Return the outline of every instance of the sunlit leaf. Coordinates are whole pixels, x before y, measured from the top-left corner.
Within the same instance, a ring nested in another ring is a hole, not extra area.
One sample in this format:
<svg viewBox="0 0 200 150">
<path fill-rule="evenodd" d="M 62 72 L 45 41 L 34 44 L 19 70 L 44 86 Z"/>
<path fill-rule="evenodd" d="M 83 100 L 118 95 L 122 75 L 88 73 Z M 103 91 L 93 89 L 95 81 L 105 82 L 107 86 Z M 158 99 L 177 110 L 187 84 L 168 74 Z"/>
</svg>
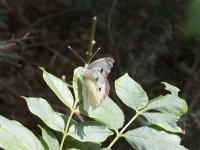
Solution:
<svg viewBox="0 0 200 150">
<path fill-rule="evenodd" d="M 124 123 L 125 120 L 124 115 L 121 109 L 115 104 L 113 100 L 108 97 L 101 105 L 94 110 L 93 111 L 85 112 L 81 106 L 79 107 L 79 111 L 83 114 L 87 115 L 92 118 L 93 118 L 98 121 L 102 123 L 106 126 L 111 129 L 116 130 L 122 127 Z"/>
<path fill-rule="evenodd" d="M 55 135 L 51 132 L 46 129 L 45 129 L 41 127 L 40 127 L 42 131 L 42 137 L 46 143 L 48 147 L 49 150 L 59 150 L 59 143 Z"/>
<path fill-rule="evenodd" d="M 141 150 L 186 150 L 186 148 L 180 145 L 180 137 L 174 134 L 170 134 L 165 132 L 166 131 L 160 131 L 152 128 L 146 127 L 142 127 L 126 132 L 124 135 L 125 138 L 134 149 Z"/>
<path fill-rule="evenodd" d="M 161 127 L 162 128 L 163 128 L 168 131 L 172 132 L 176 132 L 183 133 L 182 129 L 177 125 L 177 123 L 178 119 L 180 118 L 174 115 L 162 113 L 154 112 L 150 112 L 148 113 L 143 113 L 142 115 L 150 122 Z"/>
<path fill-rule="evenodd" d="M 165 82 L 163 82 L 161 83 L 165 85 L 165 89 L 170 92 L 173 94 L 171 95 L 175 95 L 178 96 L 178 92 L 181 90 L 176 87 Z"/>
<path fill-rule="evenodd" d="M 8 150 L 44 150 L 44 149 L 41 143 L 37 137 L 30 131 L 17 121 L 10 120 L 2 116 L 0 116 L 0 147 L 5 149 Z"/>
<path fill-rule="evenodd" d="M 133 109 L 137 111 L 143 108 L 147 105 L 148 101 L 148 98 L 146 93 L 139 84 L 135 82 L 132 78 L 131 79 L 127 73 L 126 74 L 115 81 L 115 86 L 116 92 L 118 96 L 122 101 L 125 104 Z"/>
<path fill-rule="evenodd" d="M 85 122 L 77 123 L 73 125 L 69 128 L 69 135 L 78 140 L 84 142 L 92 142 L 97 143 L 105 141 L 107 138 L 108 137 L 114 133 L 108 129 L 108 128 L 99 123 L 92 121 L 89 122 Z"/>
<path fill-rule="evenodd" d="M 187 104 L 184 100 L 179 97 L 178 96 L 178 88 L 175 88 L 175 87 L 168 84 L 164 83 L 166 87 L 165 89 L 170 91 L 171 93 L 164 96 L 160 96 L 155 98 L 149 102 L 149 103 L 145 109 L 146 110 L 156 110 L 161 112 L 170 114 L 175 115 L 180 117 L 181 116 L 186 113 L 188 109 Z"/>
<path fill-rule="evenodd" d="M 68 84 L 63 81 L 55 76 L 51 74 L 44 70 L 44 68 L 39 68 L 43 70 L 43 77 L 44 79 L 47 84 L 58 97 L 64 104 L 70 108 L 72 108 L 73 107 L 74 99 L 72 94 L 68 87 Z"/>
<path fill-rule="evenodd" d="M 55 112 L 46 100 L 42 98 L 25 97 L 23 97 L 26 101 L 29 109 L 33 114 L 37 116 L 48 126 L 53 129 L 57 131 L 63 132 L 64 131 L 65 123 L 63 119 L 59 114 Z"/>
</svg>

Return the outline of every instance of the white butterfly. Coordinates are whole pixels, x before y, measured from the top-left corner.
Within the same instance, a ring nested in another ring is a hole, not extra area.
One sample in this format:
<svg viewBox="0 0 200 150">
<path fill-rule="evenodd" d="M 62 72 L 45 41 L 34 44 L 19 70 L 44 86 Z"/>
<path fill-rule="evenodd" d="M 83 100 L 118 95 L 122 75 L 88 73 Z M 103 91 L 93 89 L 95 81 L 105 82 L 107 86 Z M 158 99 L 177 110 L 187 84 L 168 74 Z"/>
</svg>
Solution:
<svg viewBox="0 0 200 150">
<path fill-rule="evenodd" d="M 96 60 L 89 64 L 85 64 L 85 66 L 83 72 L 83 87 L 82 91 L 83 99 L 84 110 L 87 111 L 93 110 L 97 107 L 98 107 L 100 103 L 104 101 L 107 97 L 109 93 L 110 87 L 107 77 L 110 72 L 112 67 L 113 67 L 114 60 L 112 58 L 108 57 L 104 57 Z"/>
</svg>

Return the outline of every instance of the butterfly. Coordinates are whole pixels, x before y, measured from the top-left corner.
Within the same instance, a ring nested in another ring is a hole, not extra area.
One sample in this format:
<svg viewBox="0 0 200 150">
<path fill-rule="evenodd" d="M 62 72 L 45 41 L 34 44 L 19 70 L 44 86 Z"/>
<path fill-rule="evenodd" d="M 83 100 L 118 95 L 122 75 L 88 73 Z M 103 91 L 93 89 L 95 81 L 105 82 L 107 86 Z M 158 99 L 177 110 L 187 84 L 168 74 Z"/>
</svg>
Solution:
<svg viewBox="0 0 200 150">
<path fill-rule="evenodd" d="M 85 66 L 83 70 L 83 84 L 82 88 L 83 102 L 84 110 L 88 112 L 89 111 L 93 110 L 99 106 L 107 97 L 109 93 L 110 87 L 107 77 L 110 72 L 112 67 L 113 67 L 114 60 L 112 58 L 108 57 L 104 57 L 96 60 L 89 64 L 85 64 Z"/>
<path fill-rule="evenodd" d="M 109 83 L 107 79 L 108 74 L 111 72 L 111 68 L 113 67 L 114 60 L 110 57 L 106 57 L 98 59 L 92 62 L 93 63 L 86 63 L 86 61 L 69 46 L 67 47 L 78 57 L 84 62 L 85 62 L 85 66 L 82 73 L 83 78 L 82 79 L 82 87 L 83 105 L 83 109 L 88 112 L 89 111 L 96 109 L 103 101 L 105 101 L 109 93 L 110 87 Z M 100 49 L 101 48 L 99 48 L 90 59 L 89 62 L 91 62 L 90 61 Z"/>
</svg>

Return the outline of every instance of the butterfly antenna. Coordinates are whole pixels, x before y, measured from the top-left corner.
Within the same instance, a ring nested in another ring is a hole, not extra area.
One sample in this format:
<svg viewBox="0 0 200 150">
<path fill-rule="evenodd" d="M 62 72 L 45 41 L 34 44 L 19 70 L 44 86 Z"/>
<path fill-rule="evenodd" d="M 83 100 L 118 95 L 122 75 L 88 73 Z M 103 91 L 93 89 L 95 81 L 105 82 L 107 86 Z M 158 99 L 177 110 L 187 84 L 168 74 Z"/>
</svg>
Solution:
<svg viewBox="0 0 200 150">
<path fill-rule="evenodd" d="M 100 50 L 100 46 L 95 52 L 90 59 L 88 63 L 89 65 L 90 62 L 98 52 Z"/>
<path fill-rule="evenodd" d="M 86 64 L 87 63 L 76 51 L 69 46 L 67 47 L 79 58 Z"/>
</svg>

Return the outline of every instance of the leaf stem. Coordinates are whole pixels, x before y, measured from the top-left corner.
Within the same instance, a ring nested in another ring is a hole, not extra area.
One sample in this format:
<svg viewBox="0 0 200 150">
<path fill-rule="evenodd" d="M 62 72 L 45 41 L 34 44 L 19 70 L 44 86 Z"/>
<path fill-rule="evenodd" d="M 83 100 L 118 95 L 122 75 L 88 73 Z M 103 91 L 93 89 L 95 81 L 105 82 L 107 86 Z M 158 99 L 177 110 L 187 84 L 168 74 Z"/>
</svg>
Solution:
<svg viewBox="0 0 200 150">
<path fill-rule="evenodd" d="M 108 147 L 109 148 L 111 148 L 120 137 L 122 137 L 123 132 L 129 127 L 129 125 L 142 113 L 140 111 L 136 112 L 136 113 L 130 121 L 124 126 L 120 132 L 116 133 L 116 137 L 114 139 L 110 144 Z"/>
<path fill-rule="evenodd" d="M 75 113 L 75 109 L 77 104 L 77 101 L 74 105 L 74 106 L 71 110 L 70 115 L 67 122 L 64 133 L 63 134 L 63 135 L 60 146 L 59 150 L 62 150 L 63 148 L 64 142 L 66 138 L 68 135 L 68 133 L 70 122 L 74 113 Z"/>
<path fill-rule="evenodd" d="M 89 62 L 90 58 L 91 58 L 92 54 L 93 47 L 95 43 L 94 39 L 96 27 L 97 18 L 95 15 L 92 20 L 92 22 L 90 34 L 89 45 L 87 53 L 86 51 L 87 62 Z"/>
<path fill-rule="evenodd" d="M 129 122 L 124 126 L 120 132 L 120 134 L 124 134 L 123 133 L 128 127 L 140 114 L 138 111 Z"/>
<path fill-rule="evenodd" d="M 111 148 L 118 139 L 120 138 L 119 133 L 117 133 L 116 137 L 114 139 L 107 148 Z"/>
</svg>

